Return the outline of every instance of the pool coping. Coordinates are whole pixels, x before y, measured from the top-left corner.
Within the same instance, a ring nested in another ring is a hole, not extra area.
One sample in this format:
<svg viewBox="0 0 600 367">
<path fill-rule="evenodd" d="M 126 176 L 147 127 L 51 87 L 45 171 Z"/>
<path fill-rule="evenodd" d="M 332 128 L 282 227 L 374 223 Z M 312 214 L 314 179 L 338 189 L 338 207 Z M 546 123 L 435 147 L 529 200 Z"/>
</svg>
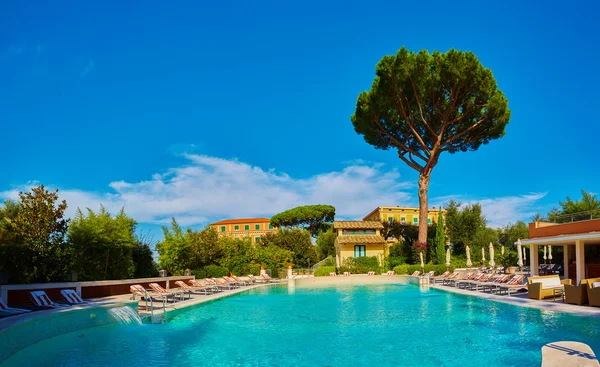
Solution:
<svg viewBox="0 0 600 367">
<path fill-rule="evenodd" d="M 452 293 L 464 295 L 486 299 L 508 304 L 547 311 L 566 313 L 577 316 L 587 317 L 600 318 L 600 309 L 590 306 L 574 305 L 563 303 L 561 299 L 556 301 L 548 300 L 536 300 L 527 298 L 527 293 L 523 293 L 523 296 L 519 295 L 511 296 L 504 296 L 477 291 L 462 289 L 457 289 L 456 287 L 452 287 L 439 285 L 429 285 L 428 287 Z"/>
</svg>

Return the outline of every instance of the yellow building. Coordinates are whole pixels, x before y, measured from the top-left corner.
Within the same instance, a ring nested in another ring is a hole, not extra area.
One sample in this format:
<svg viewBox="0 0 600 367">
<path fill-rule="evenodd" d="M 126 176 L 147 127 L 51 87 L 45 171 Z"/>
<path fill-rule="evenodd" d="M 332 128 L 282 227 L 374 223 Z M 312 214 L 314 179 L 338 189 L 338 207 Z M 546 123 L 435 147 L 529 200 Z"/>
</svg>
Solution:
<svg viewBox="0 0 600 367">
<path fill-rule="evenodd" d="M 400 223 L 410 223 L 415 225 L 419 225 L 419 208 L 400 207 L 398 206 L 380 206 L 373 210 L 373 211 L 363 218 L 364 221 L 388 221 L 395 220 Z M 431 208 L 428 212 L 428 224 L 437 223 L 437 221 L 440 209 Z M 446 211 L 441 209 L 443 218 L 445 219 Z"/>
<path fill-rule="evenodd" d="M 335 240 L 336 260 L 336 266 L 339 267 L 343 265 L 345 259 L 353 257 L 361 257 L 366 256 L 370 257 L 375 256 L 379 259 L 380 265 L 386 254 L 387 244 L 385 239 L 381 235 L 380 230 L 384 227 L 380 220 L 373 221 L 334 221 L 333 227 L 337 235 Z"/>
<path fill-rule="evenodd" d="M 270 224 L 270 218 L 243 218 L 241 219 L 232 219 L 224 220 L 210 224 L 210 228 L 215 230 L 221 236 L 229 236 L 235 238 L 243 238 L 247 237 L 251 238 L 253 244 L 260 242 L 260 238 L 265 234 L 275 232 L 277 229 Z"/>
</svg>

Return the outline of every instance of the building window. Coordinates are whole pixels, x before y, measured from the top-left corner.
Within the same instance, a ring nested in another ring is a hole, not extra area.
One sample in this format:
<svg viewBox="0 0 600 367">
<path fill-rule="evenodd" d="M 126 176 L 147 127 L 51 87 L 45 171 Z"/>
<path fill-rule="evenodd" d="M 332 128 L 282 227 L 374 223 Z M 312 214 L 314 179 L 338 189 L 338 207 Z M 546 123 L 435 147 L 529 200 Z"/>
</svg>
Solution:
<svg viewBox="0 0 600 367">
<path fill-rule="evenodd" d="M 255 226 L 255 230 L 260 230 L 260 224 L 256 224 Z"/>
<path fill-rule="evenodd" d="M 367 230 L 363 230 L 363 234 L 367 234 Z"/>
<path fill-rule="evenodd" d="M 356 234 L 356 230 L 353 230 L 352 233 L 354 236 Z"/>
<path fill-rule="evenodd" d="M 418 218 L 413 218 L 413 222 L 416 223 L 418 223 Z"/>
<path fill-rule="evenodd" d="M 273 229 L 273 227 L 270 223 L 268 228 L 270 229 Z"/>
<path fill-rule="evenodd" d="M 354 257 L 362 257 L 366 256 L 366 246 L 364 245 L 355 245 L 354 248 Z"/>
<path fill-rule="evenodd" d="M 401 223 L 406 223 L 406 217 L 401 217 Z"/>
<path fill-rule="evenodd" d="M 221 226 L 221 232 L 225 232 L 226 230 L 226 226 Z"/>
<path fill-rule="evenodd" d="M 245 231 L 248 231 L 249 229 L 249 225 L 245 225 L 244 228 Z"/>
<path fill-rule="evenodd" d="M 389 216 L 391 217 L 388 217 L 388 221 L 390 222 L 393 221 L 393 217 Z"/>
<path fill-rule="evenodd" d="M 235 225 L 234 228 L 235 231 L 238 231 L 239 229 L 239 225 Z"/>
<path fill-rule="evenodd" d="M 429 217 L 427 221 L 429 225 L 430 223 L 431 225 L 431 220 Z"/>
<path fill-rule="evenodd" d="M 260 237 L 255 237 L 255 244 L 258 244 L 260 241 Z"/>
</svg>

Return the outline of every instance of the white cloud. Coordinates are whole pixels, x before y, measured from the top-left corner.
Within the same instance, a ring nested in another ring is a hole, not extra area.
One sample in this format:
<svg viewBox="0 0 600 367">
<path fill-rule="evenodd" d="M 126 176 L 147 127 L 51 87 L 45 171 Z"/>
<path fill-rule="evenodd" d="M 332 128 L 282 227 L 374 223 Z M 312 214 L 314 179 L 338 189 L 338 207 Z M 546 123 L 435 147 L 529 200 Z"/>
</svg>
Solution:
<svg viewBox="0 0 600 367">
<path fill-rule="evenodd" d="M 440 205 L 445 203 L 452 199 L 465 204 L 471 204 L 478 203 L 481 205 L 483 214 L 486 218 L 490 227 L 498 227 L 503 226 L 509 223 L 514 223 L 520 220 L 527 222 L 535 213 L 539 211 L 539 201 L 545 197 L 548 193 L 528 193 L 530 194 L 489 198 L 472 198 L 461 195 L 451 195 L 433 198 L 430 202 L 434 202 Z"/>
<path fill-rule="evenodd" d="M 406 189 L 413 191 L 413 184 L 400 181 L 400 175 L 395 169 L 387 170 L 380 164 L 355 164 L 346 166 L 343 170 L 319 174 L 306 178 L 294 178 L 285 173 L 250 165 L 243 162 L 196 154 L 185 154 L 186 165 L 150 175 L 150 180 L 130 183 L 122 181 L 109 183 L 111 192 L 100 193 L 69 189 L 60 189 L 60 196 L 69 203 L 68 215 L 72 216 L 77 207 L 97 209 L 101 202 L 112 214 L 124 207 L 127 213 L 141 223 L 166 224 L 174 217 L 183 225 L 204 224 L 217 219 L 241 217 L 268 216 L 299 205 L 316 204 L 331 204 L 335 206 L 338 218 L 360 219 L 379 205 L 408 205 L 414 201 Z M 3 198 L 16 198 L 19 190 L 27 190 L 38 183 L 32 182 L 17 188 L 0 193 Z"/>
<path fill-rule="evenodd" d="M 106 192 L 88 192 L 75 189 L 60 188 L 60 198 L 67 200 L 69 207 L 67 215 L 72 216 L 78 207 L 97 210 L 101 203 L 110 213 L 116 213 L 122 208 L 140 223 L 168 224 L 173 216 L 183 225 L 199 225 L 226 218 L 268 216 L 299 205 L 318 204 L 330 204 L 336 206 L 336 217 L 340 219 L 361 219 L 379 205 L 413 206 L 417 204 L 415 182 L 402 181 L 397 169 L 389 169 L 384 165 L 351 160 L 342 170 L 318 174 L 307 178 L 294 178 L 285 173 L 250 165 L 237 160 L 194 154 L 183 154 L 187 164 L 159 173 L 149 174 L 149 180 L 136 182 L 115 181 L 109 184 Z M 430 198 L 430 205 L 437 207 L 451 199 L 467 203 L 479 202 L 490 226 L 498 227 L 519 220 L 527 220 L 536 212 L 535 207 L 540 199 L 545 197 L 545 192 L 522 195 L 490 198 L 478 198 L 455 195 Z M 22 186 L 0 193 L 0 198 L 18 199 L 18 190 L 27 190 L 39 183 L 30 182 Z"/>
</svg>

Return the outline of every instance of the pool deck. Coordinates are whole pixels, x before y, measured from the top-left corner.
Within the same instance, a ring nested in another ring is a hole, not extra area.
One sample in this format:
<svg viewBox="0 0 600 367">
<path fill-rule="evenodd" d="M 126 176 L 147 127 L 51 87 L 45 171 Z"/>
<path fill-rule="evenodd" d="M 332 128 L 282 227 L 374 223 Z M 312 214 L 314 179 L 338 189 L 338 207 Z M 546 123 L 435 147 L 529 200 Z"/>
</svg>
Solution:
<svg viewBox="0 0 600 367">
<path fill-rule="evenodd" d="M 503 295 L 499 295 L 463 289 L 459 289 L 454 287 L 439 285 L 429 285 L 430 288 L 437 289 L 449 292 L 477 297 L 514 305 L 548 311 L 568 313 L 573 315 L 589 317 L 600 318 L 600 309 L 595 307 L 574 305 L 564 303 L 560 297 L 557 297 L 556 302 L 549 298 L 546 300 L 539 300 L 529 299 L 526 292 L 513 293 L 510 297 Z"/>
</svg>

